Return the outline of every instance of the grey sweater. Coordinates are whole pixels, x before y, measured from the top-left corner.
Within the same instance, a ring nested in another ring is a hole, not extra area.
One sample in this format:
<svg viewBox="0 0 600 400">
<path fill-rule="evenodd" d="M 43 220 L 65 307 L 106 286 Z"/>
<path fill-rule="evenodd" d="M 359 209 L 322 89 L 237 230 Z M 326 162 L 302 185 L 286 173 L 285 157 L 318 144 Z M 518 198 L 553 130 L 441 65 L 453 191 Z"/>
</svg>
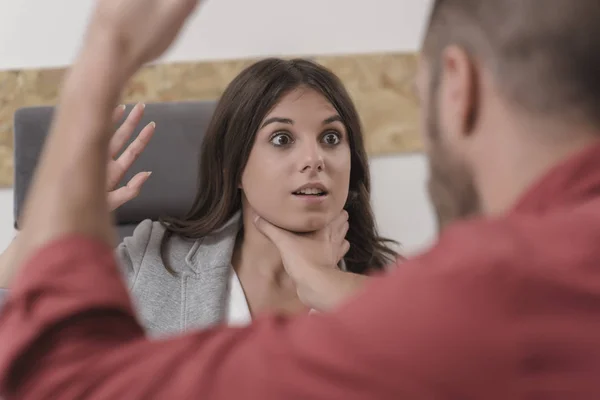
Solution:
<svg viewBox="0 0 600 400">
<path fill-rule="evenodd" d="M 131 237 L 127 237 L 117 248 L 116 253 L 141 322 L 146 329 L 149 336 L 164 336 L 196 328 L 203 328 L 223 321 L 225 314 L 227 287 L 231 271 L 231 260 L 237 234 L 241 225 L 241 213 L 238 213 L 220 229 L 201 239 L 193 240 L 186 239 L 173 235 L 170 239 L 163 255 L 176 274 L 170 273 L 164 266 L 160 252 L 160 245 L 166 229 L 159 223 L 147 219 L 139 224 Z"/>
</svg>

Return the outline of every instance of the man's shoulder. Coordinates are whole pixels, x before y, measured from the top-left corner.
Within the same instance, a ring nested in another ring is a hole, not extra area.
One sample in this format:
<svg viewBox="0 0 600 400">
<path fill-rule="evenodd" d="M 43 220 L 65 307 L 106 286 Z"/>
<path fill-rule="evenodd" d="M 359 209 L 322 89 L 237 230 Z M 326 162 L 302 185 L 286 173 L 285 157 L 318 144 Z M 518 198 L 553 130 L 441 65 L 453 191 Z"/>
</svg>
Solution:
<svg viewBox="0 0 600 400">
<path fill-rule="evenodd" d="M 600 261 L 600 214 L 576 210 L 572 211 L 521 215 L 515 214 L 499 218 L 480 218 L 463 221 L 450 226 L 442 232 L 436 244 L 428 251 L 418 256 L 415 261 L 419 264 L 424 264 L 435 274 L 450 282 L 475 281 L 479 284 L 498 288 L 505 291 L 511 288 L 524 287 L 537 281 L 547 280 L 548 274 L 552 274 L 558 279 L 566 270 L 570 274 L 583 273 L 586 266 Z"/>
</svg>

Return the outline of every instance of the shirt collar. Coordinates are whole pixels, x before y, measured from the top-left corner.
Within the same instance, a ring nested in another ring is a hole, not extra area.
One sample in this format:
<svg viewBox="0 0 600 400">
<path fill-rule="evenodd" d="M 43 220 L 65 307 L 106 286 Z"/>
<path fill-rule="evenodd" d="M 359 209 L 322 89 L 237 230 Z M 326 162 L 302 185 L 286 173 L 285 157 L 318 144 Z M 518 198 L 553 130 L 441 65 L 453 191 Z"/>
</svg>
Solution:
<svg viewBox="0 0 600 400">
<path fill-rule="evenodd" d="M 600 142 L 582 150 L 555 166 L 540 179 L 522 196 L 513 209 L 514 212 L 543 212 L 549 209 L 581 201 L 589 198 L 600 197 Z"/>
</svg>

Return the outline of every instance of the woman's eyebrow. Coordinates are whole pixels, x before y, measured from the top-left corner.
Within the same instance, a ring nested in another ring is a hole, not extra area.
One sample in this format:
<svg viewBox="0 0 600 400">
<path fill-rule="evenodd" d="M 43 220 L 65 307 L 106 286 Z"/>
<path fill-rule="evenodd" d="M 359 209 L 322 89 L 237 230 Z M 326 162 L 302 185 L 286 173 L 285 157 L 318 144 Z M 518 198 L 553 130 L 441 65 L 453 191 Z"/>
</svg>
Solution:
<svg viewBox="0 0 600 400">
<path fill-rule="evenodd" d="M 341 117 L 340 116 L 336 114 L 337 115 L 332 116 L 328 118 L 323 121 L 323 125 L 329 124 L 335 122 L 343 122 Z"/>
<path fill-rule="evenodd" d="M 288 118 L 274 117 L 268 119 L 261 125 L 260 130 L 269 124 L 274 123 L 281 123 L 293 125 L 294 123 L 294 121 Z"/>
</svg>

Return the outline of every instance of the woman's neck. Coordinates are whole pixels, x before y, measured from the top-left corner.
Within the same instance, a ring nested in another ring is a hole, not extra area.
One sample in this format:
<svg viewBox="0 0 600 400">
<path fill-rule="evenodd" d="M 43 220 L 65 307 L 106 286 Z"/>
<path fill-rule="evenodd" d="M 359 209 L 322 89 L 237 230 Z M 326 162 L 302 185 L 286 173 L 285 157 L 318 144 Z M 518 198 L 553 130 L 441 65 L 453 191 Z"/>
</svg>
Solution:
<svg viewBox="0 0 600 400">
<path fill-rule="evenodd" d="M 295 285 L 285 270 L 279 252 L 272 242 L 256 229 L 253 223 L 245 218 L 242 231 L 236 243 L 232 259 L 232 265 L 240 281 L 252 314 L 272 311 L 287 314 L 294 314 L 300 312 L 307 312 L 308 310 L 298 299 Z"/>
<path fill-rule="evenodd" d="M 284 268 L 280 254 L 276 247 L 270 240 L 257 230 L 255 226 L 244 221 L 244 227 L 236 242 L 232 260 L 233 267 L 238 275 L 243 275 L 250 274 L 263 281 L 275 283 L 288 276 Z"/>
</svg>

